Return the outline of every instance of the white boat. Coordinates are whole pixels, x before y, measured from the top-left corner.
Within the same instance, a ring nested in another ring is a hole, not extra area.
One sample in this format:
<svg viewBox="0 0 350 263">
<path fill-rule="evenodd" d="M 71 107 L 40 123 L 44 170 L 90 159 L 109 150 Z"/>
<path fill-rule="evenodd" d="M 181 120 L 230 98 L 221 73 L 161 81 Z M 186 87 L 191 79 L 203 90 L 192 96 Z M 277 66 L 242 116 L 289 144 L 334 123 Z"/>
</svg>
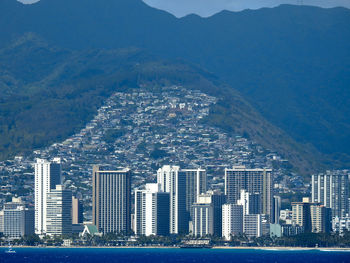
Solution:
<svg viewBox="0 0 350 263">
<path fill-rule="evenodd" d="M 8 249 L 9 250 L 4 251 L 6 252 L 4 253 L 13 254 L 17 252 L 12 248 L 11 244 Z"/>
</svg>

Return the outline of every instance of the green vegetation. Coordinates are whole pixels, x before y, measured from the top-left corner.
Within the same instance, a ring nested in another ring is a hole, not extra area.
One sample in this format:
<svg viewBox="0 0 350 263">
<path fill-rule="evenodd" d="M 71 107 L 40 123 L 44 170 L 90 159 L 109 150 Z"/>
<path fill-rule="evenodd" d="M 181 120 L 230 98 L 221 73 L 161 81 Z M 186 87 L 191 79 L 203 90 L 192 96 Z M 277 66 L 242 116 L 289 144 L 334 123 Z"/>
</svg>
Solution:
<svg viewBox="0 0 350 263">
<path fill-rule="evenodd" d="M 43 1 L 36 5 L 24 6 L 15 0 L 2 0 L 0 6 L 0 73 L 0 160 L 62 140 L 82 127 L 95 114 L 96 110 L 113 91 L 137 87 L 140 83 L 155 90 L 162 85 L 178 84 L 201 90 L 222 100 L 213 108 L 206 123 L 218 126 L 233 134 L 243 134 L 267 148 L 279 152 L 305 175 L 326 168 L 342 168 L 350 165 L 350 140 L 349 83 L 350 47 L 349 10 L 339 8 L 327 9 L 284 5 L 277 8 L 234 13 L 223 12 L 209 18 L 193 16 L 177 19 L 169 14 L 149 7 L 140 0 L 59 0 Z"/>
<path fill-rule="evenodd" d="M 52 143 L 63 140 L 83 127 L 93 116 L 106 98 L 116 91 L 123 91 L 128 89 L 137 88 L 141 85 L 157 92 L 158 87 L 169 85 L 182 85 L 192 89 L 200 89 L 206 93 L 221 98 L 217 105 L 212 108 L 209 117 L 203 121 L 209 125 L 215 125 L 233 134 L 245 134 L 268 148 L 273 148 L 282 153 L 297 167 L 304 171 L 316 166 L 316 162 L 311 161 L 315 154 L 301 147 L 283 132 L 270 124 L 259 114 L 236 92 L 229 87 L 221 84 L 215 77 L 200 69 L 181 62 L 166 62 L 152 57 L 137 49 L 104 50 L 93 50 L 83 51 L 65 50 L 50 46 L 42 39 L 32 34 L 27 34 L 4 49 L 0 50 L 0 64 L 13 79 L 17 79 L 17 83 L 10 83 L 0 86 L 0 92 L 7 94 L 0 99 L 0 160 L 46 146 Z M 43 56 L 49 57 L 57 64 L 49 70 L 40 63 L 30 63 L 31 71 L 36 72 L 37 76 L 27 76 L 26 69 L 21 69 L 21 62 L 12 62 L 12 54 L 21 57 L 26 57 L 29 63 Z M 109 142 L 124 135 L 126 126 L 133 126 L 132 122 L 125 120 L 121 120 L 118 128 L 108 130 L 103 139 Z M 159 158 L 165 154 L 158 144 L 150 154 L 155 158 Z M 160 126 L 153 129 L 162 129 Z M 118 70 L 114 69 L 118 64 Z M 0 79 L 6 78 L 0 75 Z"/>
<path fill-rule="evenodd" d="M 126 134 L 126 130 L 124 129 L 108 129 L 104 135 L 103 140 L 108 143 L 114 142 L 117 138 L 121 137 Z"/>
<path fill-rule="evenodd" d="M 83 238 L 78 235 L 55 236 L 53 237 L 45 236 L 42 240 L 36 235 L 26 236 L 20 239 L 13 241 L 14 244 L 19 245 L 35 246 L 44 244 L 47 246 L 63 246 L 63 239 L 71 239 L 73 245 L 80 246 L 132 246 L 180 246 L 184 240 L 193 239 L 202 239 L 189 236 L 174 235 L 164 236 L 141 236 L 135 239 L 130 239 L 129 235 L 124 235 L 113 233 L 109 233 L 102 236 L 93 236 L 87 235 Z M 278 247 L 307 247 L 311 248 L 320 247 L 330 248 L 335 247 L 341 247 L 346 248 L 350 247 L 350 232 L 346 231 L 342 236 L 338 234 L 325 234 L 307 233 L 289 237 L 271 238 L 268 236 L 264 236 L 257 238 L 248 238 L 244 235 L 232 237 L 232 241 L 226 241 L 219 237 L 208 236 L 213 246 L 237 246 Z M 0 242 L 3 237 L 0 236 Z"/>
</svg>

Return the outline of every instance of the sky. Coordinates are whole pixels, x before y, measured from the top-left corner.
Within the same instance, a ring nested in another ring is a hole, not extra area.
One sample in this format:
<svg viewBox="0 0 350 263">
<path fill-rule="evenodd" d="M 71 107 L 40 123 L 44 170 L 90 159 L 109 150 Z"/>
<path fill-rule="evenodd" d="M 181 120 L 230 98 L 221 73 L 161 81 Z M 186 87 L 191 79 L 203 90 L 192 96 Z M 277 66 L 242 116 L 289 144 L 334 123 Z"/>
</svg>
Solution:
<svg viewBox="0 0 350 263">
<path fill-rule="evenodd" d="M 247 9 L 258 9 L 264 7 L 275 7 L 281 4 L 301 4 L 314 6 L 318 6 L 326 8 L 338 7 L 339 6 L 350 8 L 350 0 L 143 0 L 144 2 L 153 7 L 167 11 L 178 17 L 182 17 L 186 15 L 194 13 L 203 17 L 207 17 L 223 10 L 236 11 L 241 11 Z M 17 0 L 24 3 L 30 3 L 37 2 L 40 0 Z"/>
</svg>

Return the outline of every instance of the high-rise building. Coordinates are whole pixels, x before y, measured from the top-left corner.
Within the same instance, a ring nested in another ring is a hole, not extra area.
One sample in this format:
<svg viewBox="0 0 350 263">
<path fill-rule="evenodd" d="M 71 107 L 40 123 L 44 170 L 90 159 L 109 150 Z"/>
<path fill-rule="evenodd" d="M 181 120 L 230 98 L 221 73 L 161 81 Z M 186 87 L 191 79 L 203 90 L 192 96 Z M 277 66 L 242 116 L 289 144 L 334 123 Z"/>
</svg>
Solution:
<svg viewBox="0 0 350 263">
<path fill-rule="evenodd" d="M 259 193 L 261 196 L 262 209 L 262 213 L 267 215 L 271 215 L 272 197 L 272 177 L 271 179 L 272 169 L 248 169 L 243 166 L 238 166 L 231 169 L 225 169 L 225 193 L 227 197 L 227 202 L 230 203 L 236 204 L 240 197 L 241 190 L 246 190 L 246 192 L 256 194 L 254 193 Z"/>
<path fill-rule="evenodd" d="M 3 233 L 4 231 L 4 212 L 2 209 L 0 212 L 0 233 Z"/>
<path fill-rule="evenodd" d="M 303 202 L 292 202 L 293 219 L 293 223 L 297 225 L 302 226 L 305 233 L 312 232 L 319 233 L 323 233 L 330 232 L 332 219 L 331 214 L 331 209 L 326 207 L 320 203 L 316 203 L 310 202 L 310 198 L 303 198 Z"/>
<path fill-rule="evenodd" d="M 213 195 L 209 193 L 207 194 L 198 195 L 197 200 L 197 202 L 192 205 L 193 212 L 192 213 L 192 217 L 193 231 L 192 235 L 200 237 L 202 237 L 215 234 L 214 233 L 214 212 Z"/>
<path fill-rule="evenodd" d="M 303 198 L 303 202 L 292 202 L 292 207 L 293 215 L 292 219 L 295 224 L 300 226 L 303 227 L 305 233 L 311 232 L 312 230 L 311 212 L 310 208 L 311 204 L 309 200 L 309 198 Z"/>
<path fill-rule="evenodd" d="M 207 186 L 207 177 L 205 169 L 182 169 L 178 166 L 165 165 L 157 171 L 157 181 L 161 186 L 162 190 L 170 194 L 170 233 L 176 234 L 181 233 L 188 233 L 189 227 L 189 222 L 191 219 L 193 210 L 192 206 L 196 201 L 197 196 L 206 192 Z"/>
<path fill-rule="evenodd" d="M 226 203 L 226 196 L 219 191 L 207 191 L 207 193 L 206 194 L 202 194 L 197 197 L 197 200 L 200 202 L 200 200 L 198 200 L 202 197 L 208 197 L 211 199 L 211 203 L 213 207 L 213 235 L 219 237 L 223 236 L 222 235 L 222 205 Z"/>
<path fill-rule="evenodd" d="M 241 192 L 240 199 L 236 203 L 243 206 L 243 211 L 244 215 L 249 214 L 261 214 L 262 212 L 262 202 L 261 194 L 259 193 L 250 193 L 245 190 L 241 190 Z"/>
<path fill-rule="evenodd" d="M 332 222 L 331 209 L 319 204 L 312 204 L 310 207 L 311 216 L 312 228 L 312 232 L 317 233 L 329 233 L 332 229 Z"/>
<path fill-rule="evenodd" d="M 169 226 L 169 208 L 170 210 L 169 194 L 160 190 L 160 184 L 146 184 L 145 190 L 135 190 L 135 218 L 134 216 L 135 224 L 135 233 L 138 235 L 143 235 L 147 236 L 154 235 L 160 235 L 165 236 L 169 234 L 170 227 Z"/>
<path fill-rule="evenodd" d="M 49 193 L 47 193 L 47 200 L 46 205 L 47 203 L 46 211 L 47 209 L 46 220 L 46 228 L 47 226 L 46 233 L 49 235 L 68 235 L 72 233 L 72 218 L 71 214 L 72 208 L 72 191 L 64 189 L 63 185 L 56 185 L 56 189 L 51 189 Z"/>
<path fill-rule="evenodd" d="M 186 208 L 186 178 L 185 174 L 179 174 L 180 166 L 175 166 L 166 165 L 157 170 L 157 183 L 159 183 L 162 191 L 169 193 L 170 197 L 170 211 L 169 215 L 170 225 L 170 233 L 173 234 L 188 233 L 189 225 L 189 214 Z"/>
<path fill-rule="evenodd" d="M 42 234 L 46 233 L 46 203 L 47 193 L 49 193 L 51 189 L 55 189 L 56 185 L 61 184 L 61 168 L 60 159 L 56 158 L 51 162 L 41 159 L 37 159 L 35 165 L 35 234 Z"/>
<path fill-rule="evenodd" d="M 199 169 L 182 169 L 178 172 L 180 177 L 184 176 L 186 179 L 186 210 L 190 215 L 191 218 L 192 216 L 192 205 L 197 202 L 197 196 L 201 194 L 206 193 L 207 189 L 207 179 L 206 170 L 198 168 Z"/>
<path fill-rule="evenodd" d="M 272 208 L 271 223 L 275 224 L 279 224 L 280 217 L 281 205 L 281 197 L 279 196 L 274 196 L 273 199 Z"/>
<path fill-rule="evenodd" d="M 119 233 L 126 233 L 130 231 L 131 223 L 130 215 L 131 211 L 131 171 L 128 169 L 124 169 L 111 171 L 105 170 L 100 170 L 100 166 L 93 166 L 93 173 L 93 223 L 98 229 L 100 231 L 104 233 L 112 232 Z"/>
<path fill-rule="evenodd" d="M 222 237 L 223 237 L 227 240 L 231 240 L 231 236 L 239 235 L 243 233 L 243 207 L 242 205 L 230 204 L 224 204 L 222 207 Z"/>
<path fill-rule="evenodd" d="M 83 211 L 83 204 L 82 200 L 79 199 L 73 196 L 72 197 L 72 224 L 82 224 L 84 220 Z"/>
<path fill-rule="evenodd" d="M 345 217 L 349 212 L 349 205 L 350 192 L 349 171 L 328 171 L 324 174 L 312 175 L 312 194 L 311 201 L 320 203 L 327 207 L 332 209 L 332 217 Z"/>
<path fill-rule="evenodd" d="M 26 206 L 21 200 L 22 199 L 14 198 L 13 197 L 12 202 L 6 203 L 5 202 L 4 209 L 2 212 L 3 216 L 2 220 L 3 222 L 3 233 L 7 238 L 12 239 L 16 239 L 28 235 L 34 234 L 34 209 L 28 208 Z"/>
<path fill-rule="evenodd" d="M 248 237 L 260 237 L 262 234 L 262 229 L 263 231 L 262 224 L 262 216 L 259 214 L 249 214 L 244 216 L 244 220 L 243 229 L 244 234 Z"/>
</svg>

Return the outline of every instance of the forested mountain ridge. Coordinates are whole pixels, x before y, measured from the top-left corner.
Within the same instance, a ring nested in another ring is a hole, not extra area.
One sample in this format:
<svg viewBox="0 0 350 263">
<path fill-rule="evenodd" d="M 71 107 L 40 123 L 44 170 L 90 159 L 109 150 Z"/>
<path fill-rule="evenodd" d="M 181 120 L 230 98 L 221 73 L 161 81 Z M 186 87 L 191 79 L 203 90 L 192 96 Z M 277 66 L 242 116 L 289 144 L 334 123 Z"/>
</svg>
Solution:
<svg viewBox="0 0 350 263">
<path fill-rule="evenodd" d="M 284 147 L 293 144 L 282 135 L 280 141 L 284 141 L 284 146 L 280 148 L 281 143 L 275 143 L 279 137 L 274 135 L 266 137 L 268 130 L 241 128 L 234 124 L 225 128 L 240 131 L 245 131 L 254 139 L 279 151 L 287 157 L 295 147 L 294 159 L 303 159 L 304 165 L 316 169 L 321 163 L 329 167 L 345 167 L 349 166 L 350 120 L 349 108 L 350 60 L 350 11 L 342 8 L 326 9 L 308 7 L 282 6 L 277 8 L 235 13 L 225 11 L 206 19 L 193 15 L 178 19 L 165 12 L 154 9 L 137 0 L 43 0 L 33 5 L 23 5 L 13 0 L 3 0 L 0 4 L 0 25 L 3 29 L 0 33 L 0 41 L 2 48 L 0 61 L 13 66 L 1 66 L 2 75 L 0 83 L 8 91 L 16 87 L 21 89 L 25 86 L 31 93 L 34 88 L 28 88 L 21 76 L 29 75 L 31 83 L 40 83 L 44 86 L 58 76 L 64 79 L 75 70 L 70 68 L 63 74 L 58 74 L 63 62 L 74 65 L 85 52 L 127 49 L 131 47 L 170 61 L 180 58 L 199 68 L 205 69 L 218 77 L 217 82 L 221 83 L 226 82 L 227 90 L 240 96 L 267 123 L 271 123 L 273 127 L 278 127 L 294 142 L 299 142 L 292 147 Z M 33 64 L 45 65 L 45 58 L 53 63 L 42 67 L 44 77 L 40 78 L 40 71 L 30 73 L 30 67 L 24 67 L 27 61 L 21 52 L 13 48 L 13 43 L 28 32 L 33 32 L 45 41 L 51 49 L 54 45 L 60 54 L 55 59 L 40 51 L 32 58 Z M 226 111 L 219 106 L 213 112 L 217 118 L 211 120 L 220 126 L 220 116 L 233 116 L 234 104 L 230 110 Z M 107 73 L 94 70 L 95 78 L 102 81 Z M 86 55 L 86 60 L 92 65 L 99 62 Z M 6 56 L 17 58 L 9 64 Z M 11 46 L 12 50 L 9 54 L 5 47 Z M 50 77 L 44 74 L 51 70 Z M 296 165 L 301 162 L 291 161 Z M 217 93 L 219 88 L 211 91 Z"/>
</svg>

